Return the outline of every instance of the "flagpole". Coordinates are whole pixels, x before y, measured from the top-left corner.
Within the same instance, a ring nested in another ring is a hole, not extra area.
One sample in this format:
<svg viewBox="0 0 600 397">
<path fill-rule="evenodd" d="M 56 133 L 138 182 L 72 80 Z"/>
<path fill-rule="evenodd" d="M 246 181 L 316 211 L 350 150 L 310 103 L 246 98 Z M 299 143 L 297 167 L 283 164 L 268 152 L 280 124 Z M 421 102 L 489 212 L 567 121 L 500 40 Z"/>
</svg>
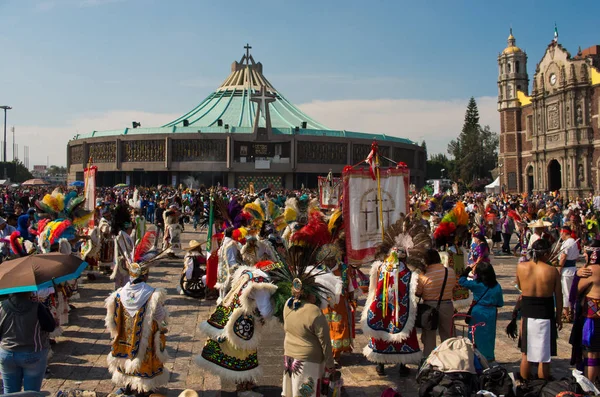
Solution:
<svg viewBox="0 0 600 397">
<path fill-rule="evenodd" d="M 379 160 L 378 149 L 376 145 L 375 147 L 377 150 L 375 154 L 376 174 L 379 206 L 379 214 L 381 229 L 382 238 L 382 242 L 384 241 L 385 233 L 384 227 L 383 212 L 383 206 L 381 186 L 380 179 L 380 175 Z"/>
</svg>

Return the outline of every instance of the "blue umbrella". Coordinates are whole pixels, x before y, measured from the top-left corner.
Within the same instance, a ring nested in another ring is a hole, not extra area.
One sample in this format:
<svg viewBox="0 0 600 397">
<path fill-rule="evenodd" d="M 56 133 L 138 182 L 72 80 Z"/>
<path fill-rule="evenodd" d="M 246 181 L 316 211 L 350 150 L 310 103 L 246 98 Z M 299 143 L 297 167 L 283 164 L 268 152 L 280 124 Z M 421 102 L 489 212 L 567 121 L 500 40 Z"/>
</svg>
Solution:
<svg viewBox="0 0 600 397">
<path fill-rule="evenodd" d="M 69 186 L 80 187 L 84 187 L 85 185 L 86 184 L 82 181 L 74 181 L 69 184 Z"/>
</svg>

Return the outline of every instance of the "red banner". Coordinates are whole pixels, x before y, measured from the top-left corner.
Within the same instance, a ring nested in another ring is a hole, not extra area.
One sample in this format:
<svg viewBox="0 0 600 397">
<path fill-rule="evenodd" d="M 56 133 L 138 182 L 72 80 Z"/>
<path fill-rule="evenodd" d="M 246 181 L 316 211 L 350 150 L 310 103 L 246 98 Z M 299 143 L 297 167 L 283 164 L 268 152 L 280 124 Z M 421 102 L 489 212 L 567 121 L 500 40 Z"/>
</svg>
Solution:
<svg viewBox="0 0 600 397">
<path fill-rule="evenodd" d="M 338 177 L 330 177 L 332 178 L 318 176 L 319 200 L 320 208 L 325 209 L 330 209 L 337 208 L 341 197 L 342 185 L 342 179 Z"/>
<path fill-rule="evenodd" d="M 373 262 L 375 253 L 382 241 L 382 228 L 386 228 L 397 221 L 402 213 L 406 214 L 409 207 L 409 172 L 408 168 L 396 169 L 379 169 L 380 179 L 381 195 L 378 194 L 378 187 L 377 180 L 373 180 L 369 169 L 353 169 L 347 166 L 343 173 L 343 212 L 346 234 L 346 245 L 349 264 L 360 264 Z"/>
</svg>

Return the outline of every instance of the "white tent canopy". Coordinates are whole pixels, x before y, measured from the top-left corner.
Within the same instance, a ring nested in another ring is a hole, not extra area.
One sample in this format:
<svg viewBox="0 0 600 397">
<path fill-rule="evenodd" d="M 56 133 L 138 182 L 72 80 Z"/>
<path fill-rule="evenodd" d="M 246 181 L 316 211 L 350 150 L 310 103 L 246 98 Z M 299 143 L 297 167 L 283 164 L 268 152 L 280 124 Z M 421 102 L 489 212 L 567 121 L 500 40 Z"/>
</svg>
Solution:
<svg viewBox="0 0 600 397">
<path fill-rule="evenodd" d="M 500 182 L 500 178 L 498 176 L 493 182 L 488 185 L 485 186 L 485 192 L 489 194 L 495 193 L 497 194 L 501 192 Z"/>
</svg>

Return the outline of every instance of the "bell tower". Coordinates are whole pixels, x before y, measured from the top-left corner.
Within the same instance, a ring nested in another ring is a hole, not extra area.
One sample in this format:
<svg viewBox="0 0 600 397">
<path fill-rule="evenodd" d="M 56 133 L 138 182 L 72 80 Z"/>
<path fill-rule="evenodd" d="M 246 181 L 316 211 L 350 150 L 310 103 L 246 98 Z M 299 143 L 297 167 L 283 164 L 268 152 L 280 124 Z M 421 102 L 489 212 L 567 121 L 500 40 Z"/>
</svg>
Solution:
<svg viewBox="0 0 600 397">
<path fill-rule="evenodd" d="M 516 46 L 516 40 L 512 33 L 512 27 L 507 41 L 508 45 L 498 57 L 499 72 L 498 85 L 498 111 L 519 107 L 519 103 L 517 91 L 521 91 L 528 96 L 528 87 L 529 81 L 527 73 L 527 57 L 526 53 Z"/>
</svg>

